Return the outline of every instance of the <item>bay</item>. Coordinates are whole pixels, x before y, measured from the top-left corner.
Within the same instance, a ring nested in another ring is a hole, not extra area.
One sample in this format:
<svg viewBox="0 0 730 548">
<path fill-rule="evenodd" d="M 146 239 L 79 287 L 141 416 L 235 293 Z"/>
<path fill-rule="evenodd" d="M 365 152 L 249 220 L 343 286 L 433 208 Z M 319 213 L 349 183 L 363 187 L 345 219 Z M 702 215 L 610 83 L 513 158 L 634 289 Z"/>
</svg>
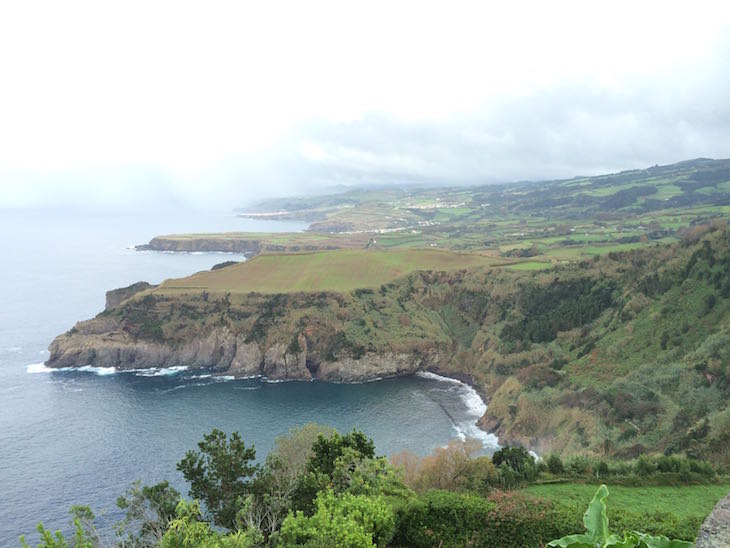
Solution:
<svg viewBox="0 0 730 548">
<path fill-rule="evenodd" d="M 263 459 L 278 435 L 307 422 L 326 424 L 345 432 L 357 426 L 374 439 L 379 454 L 390 454 L 405 449 L 423 455 L 457 435 L 481 436 L 489 451 L 496 441 L 477 430 L 475 421 L 484 406 L 471 388 L 431 377 L 412 377 L 355 385 L 337 385 L 315 382 L 264 383 L 258 380 L 229 380 L 212 378 L 199 371 L 159 372 L 159 376 L 103 371 L 46 372 L 42 366 L 50 341 L 79 320 L 92 317 L 103 309 L 105 291 L 143 280 L 153 283 L 207 269 L 222 261 L 243 258 L 237 255 L 209 253 L 183 254 L 134 251 L 133 247 L 161 234 L 183 232 L 303 230 L 303 223 L 246 220 L 229 213 L 163 210 L 152 212 L 56 210 L 1 210 L 0 215 L 0 480 L 0 546 L 18 546 L 18 536 L 25 532 L 29 541 L 36 540 L 35 527 L 41 519 L 48 528 L 68 530 L 68 509 L 75 504 L 87 504 L 98 514 L 101 526 L 109 533 L 110 524 L 121 516 L 113 501 L 137 478 L 148 484 L 167 478 L 186 495 L 185 483 L 174 465 L 211 427 L 240 432 L 247 443 L 255 445 L 259 459 Z"/>
</svg>

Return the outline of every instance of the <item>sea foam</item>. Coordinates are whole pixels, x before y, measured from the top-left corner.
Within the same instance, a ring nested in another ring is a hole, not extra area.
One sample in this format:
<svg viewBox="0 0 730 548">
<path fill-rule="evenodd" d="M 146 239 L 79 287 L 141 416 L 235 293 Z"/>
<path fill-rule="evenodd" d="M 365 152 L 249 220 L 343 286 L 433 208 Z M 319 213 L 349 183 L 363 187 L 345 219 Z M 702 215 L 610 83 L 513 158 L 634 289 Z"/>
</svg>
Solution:
<svg viewBox="0 0 730 548">
<path fill-rule="evenodd" d="M 111 375 L 117 373 L 116 367 L 97 367 L 89 365 L 78 367 L 74 367 L 52 368 L 48 367 L 43 363 L 29 364 L 26 368 L 27 373 L 40 373 L 63 372 L 72 372 L 76 371 L 83 372 L 89 372 L 101 376 Z"/>
<path fill-rule="evenodd" d="M 493 434 L 487 433 L 478 426 L 476 422 L 487 411 L 487 406 L 475 389 L 460 380 L 439 375 L 429 372 L 417 372 L 416 376 L 427 379 L 450 384 L 466 407 L 466 413 L 467 417 L 463 420 L 455 419 L 449 416 L 455 431 L 460 439 L 472 438 L 480 441 L 485 449 L 495 450 L 500 448 L 498 437 Z"/>
<path fill-rule="evenodd" d="M 100 376 L 104 376 L 116 374 L 119 371 L 114 367 L 99 367 L 88 365 L 75 368 L 63 368 L 64 371 L 74 370 L 78 371 L 87 372 L 93 373 Z"/>
<path fill-rule="evenodd" d="M 153 377 L 174 375 L 180 372 L 187 370 L 188 366 L 171 366 L 173 367 L 161 368 L 135 369 L 132 370 L 120 371 L 126 373 L 132 373 L 136 376 L 141 377 Z"/>
</svg>

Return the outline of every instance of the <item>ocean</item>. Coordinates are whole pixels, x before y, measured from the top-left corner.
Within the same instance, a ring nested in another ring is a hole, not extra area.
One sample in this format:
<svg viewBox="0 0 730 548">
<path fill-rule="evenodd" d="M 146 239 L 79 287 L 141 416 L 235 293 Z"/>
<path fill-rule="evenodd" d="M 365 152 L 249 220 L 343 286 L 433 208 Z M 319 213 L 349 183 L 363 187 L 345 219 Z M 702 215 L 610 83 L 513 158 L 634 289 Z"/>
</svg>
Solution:
<svg viewBox="0 0 730 548">
<path fill-rule="evenodd" d="M 142 280 L 154 283 L 208 269 L 217 263 L 243 257 L 233 254 L 203 253 L 184 254 L 134 250 L 133 245 L 145 243 L 156 235 L 183 232 L 303 230 L 303 223 L 241 219 L 230 213 L 185 211 L 129 212 L 18 209 L 0 211 L 0 491 L 0 546 L 17 546 L 22 533 L 31 544 L 38 538 L 35 528 L 40 520 L 48 528 L 69 531 L 69 508 L 76 504 L 90 505 L 104 534 L 111 535 L 111 525 L 122 516 L 114 501 L 136 479 L 148 484 L 167 479 L 186 496 L 186 484 L 174 465 L 212 428 L 240 432 L 247 444 L 253 444 L 262 461 L 277 436 L 309 421 L 329 425 L 343 432 L 358 427 L 375 440 L 378 455 L 387 455 L 406 449 L 422 455 L 458 436 L 480 437 L 488 454 L 496 448 L 496 439 L 480 431 L 475 423 L 486 407 L 474 390 L 463 384 L 428 374 L 356 385 L 338 385 L 316 382 L 271 383 L 214 377 L 200 371 L 168 370 L 122 373 L 96 368 L 51 373 L 42 365 L 52 338 L 103 310 L 106 291 Z"/>
</svg>

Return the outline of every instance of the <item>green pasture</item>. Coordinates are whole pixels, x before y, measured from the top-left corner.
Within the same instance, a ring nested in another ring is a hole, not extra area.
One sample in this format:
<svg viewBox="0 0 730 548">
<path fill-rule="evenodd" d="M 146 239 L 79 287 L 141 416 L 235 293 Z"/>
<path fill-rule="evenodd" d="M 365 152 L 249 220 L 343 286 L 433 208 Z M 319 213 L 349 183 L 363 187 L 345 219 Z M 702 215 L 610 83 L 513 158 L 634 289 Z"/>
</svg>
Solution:
<svg viewBox="0 0 730 548">
<path fill-rule="evenodd" d="M 478 254 L 470 254 L 434 249 L 406 249 L 393 251 L 379 250 L 343 250 L 309 253 L 260 255 L 246 262 L 223 269 L 198 273 L 186 278 L 166 280 L 155 292 L 164 294 L 197 291 L 244 293 L 254 292 L 271 293 L 310 291 L 349 291 L 359 288 L 374 288 L 416 270 L 432 270 L 445 271 L 495 265 L 496 259 Z"/>
<path fill-rule="evenodd" d="M 686 485 L 674 487 L 664 486 L 634 487 L 609 485 L 609 496 L 606 503 L 609 508 L 621 508 L 635 512 L 664 512 L 683 517 L 706 517 L 718 501 L 730 493 L 730 483 L 712 485 Z M 568 483 L 533 485 L 524 489 L 525 492 L 555 501 L 568 506 L 586 507 L 597 490 L 598 485 Z"/>
</svg>

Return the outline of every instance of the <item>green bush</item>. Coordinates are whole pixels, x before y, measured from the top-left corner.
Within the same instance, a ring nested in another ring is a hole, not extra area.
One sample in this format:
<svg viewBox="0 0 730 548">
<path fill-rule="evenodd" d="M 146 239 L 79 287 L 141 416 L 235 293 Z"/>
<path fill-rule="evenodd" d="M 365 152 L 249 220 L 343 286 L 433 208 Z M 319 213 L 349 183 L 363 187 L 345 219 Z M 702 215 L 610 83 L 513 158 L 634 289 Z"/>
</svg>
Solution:
<svg viewBox="0 0 730 548">
<path fill-rule="evenodd" d="M 547 467 L 551 474 L 563 474 L 565 471 L 563 463 L 559 456 L 553 453 L 548 457 L 547 462 Z"/>
<path fill-rule="evenodd" d="M 284 520 L 280 532 L 274 540 L 275 544 L 282 546 L 312 546 L 354 548 L 375 546 L 382 547 L 387 545 L 394 533 L 395 521 L 392 509 L 382 498 L 348 494 L 336 495 L 331 491 L 324 491 L 319 494 L 316 500 L 316 510 L 310 518 L 300 511 L 290 515 Z"/>
<path fill-rule="evenodd" d="M 580 526 L 580 515 L 573 510 L 558 504 L 528 496 L 518 492 L 496 492 L 489 497 L 489 501 L 495 503 L 495 507 L 489 514 L 483 528 L 475 539 L 475 546 L 488 547 L 519 548 L 543 546 L 548 540 L 567 534 Z"/>
<path fill-rule="evenodd" d="M 491 510 L 496 506 L 486 499 L 474 494 L 432 490 L 422 495 L 415 497 L 396 510 L 396 533 L 392 543 L 397 546 L 437 547 L 462 546 L 469 544 L 483 527 Z"/>
<path fill-rule="evenodd" d="M 498 492 L 485 499 L 476 495 L 433 490 L 413 499 L 396 511 L 397 529 L 393 542 L 397 546 L 440 547 L 458 546 L 518 548 L 544 545 L 549 539 L 566 534 L 580 526 L 580 516 L 574 510 L 515 492 Z"/>
</svg>

